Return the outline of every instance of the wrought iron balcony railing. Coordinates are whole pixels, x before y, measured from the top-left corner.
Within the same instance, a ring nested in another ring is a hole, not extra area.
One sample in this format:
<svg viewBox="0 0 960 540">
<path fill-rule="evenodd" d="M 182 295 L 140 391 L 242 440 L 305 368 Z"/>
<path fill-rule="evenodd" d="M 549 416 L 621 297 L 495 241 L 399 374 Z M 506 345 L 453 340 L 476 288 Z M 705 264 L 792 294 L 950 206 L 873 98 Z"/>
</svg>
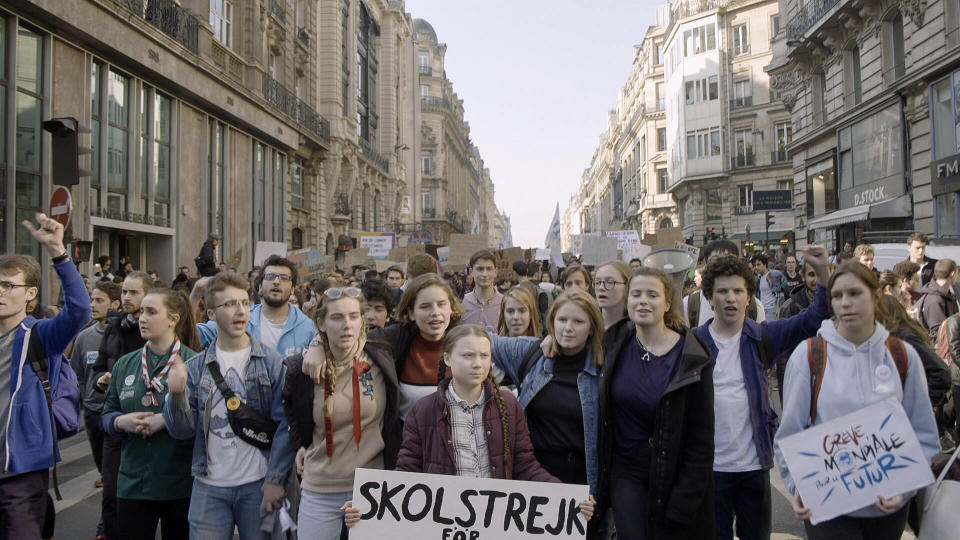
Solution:
<svg viewBox="0 0 960 540">
<path fill-rule="evenodd" d="M 734 211 L 735 215 L 748 215 L 754 213 L 753 206 L 737 206 Z"/>
<path fill-rule="evenodd" d="M 268 102 L 289 117 L 306 130 L 323 139 L 329 138 L 330 132 L 329 122 L 321 116 L 313 109 L 301 100 L 292 92 L 266 73 L 263 73 L 263 96 Z"/>
<path fill-rule="evenodd" d="M 185 47 L 193 53 L 198 54 L 199 21 L 194 16 L 171 0 L 123 0 L 123 4 L 132 12 Z"/>
<path fill-rule="evenodd" d="M 364 156 L 372 162 L 379 168 L 385 172 L 389 172 L 389 161 L 378 152 L 376 150 L 371 144 L 371 143 L 362 137 L 358 137 L 359 142 Z"/>
<path fill-rule="evenodd" d="M 789 152 L 785 149 L 781 149 L 776 151 L 771 152 L 771 163 L 779 163 L 788 162 L 790 159 Z"/>
<path fill-rule="evenodd" d="M 788 39 L 797 39 L 803 37 L 806 32 L 817 23 L 834 7 L 838 4 L 840 0 L 809 0 L 803 7 L 787 24 L 786 28 Z"/>
<path fill-rule="evenodd" d="M 423 218 L 427 218 L 432 219 L 436 217 L 436 209 L 434 208 L 424 208 L 422 212 L 423 216 Z"/>
<path fill-rule="evenodd" d="M 448 99 L 434 96 L 421 96 L 421 103 L 422 107 L 442 108 L 448 110 L 451 108 L 450 103 Z"/>
<path fill-rule="evenodd" d="M 744 97 L 735 98 L 730 101 L 730 105 L 731 109 L 752 106 L 752 96 L 746 96 Z"/>
<path fill-rule="evenodd" d="M 731 167 L 735 169 L 751 167 L 755 166 L 755 157 L 753 152 L 739 153 L 732 158 L 732 163 Z"/>
<path fill-rule="evenodd" d="M 432 67 L 429 65 L 419 65 L 419 74 L 428 76 L 432 75 Z"/>
</svg>

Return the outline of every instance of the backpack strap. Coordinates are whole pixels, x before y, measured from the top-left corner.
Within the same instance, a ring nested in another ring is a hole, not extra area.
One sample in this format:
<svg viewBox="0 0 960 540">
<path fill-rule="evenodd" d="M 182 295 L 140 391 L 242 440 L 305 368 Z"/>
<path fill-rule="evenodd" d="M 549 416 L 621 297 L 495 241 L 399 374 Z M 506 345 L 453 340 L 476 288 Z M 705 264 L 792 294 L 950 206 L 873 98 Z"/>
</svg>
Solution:
<svg viewBox="0 0 960 540">
<path fill-rule="evenodd" d="M 822 337 L 818 336 L 807 339 L 808 355 L 808 363 L 810 371 L 811 396 L 810 405 L 810 420 L 811 426 L 815 419 L 817 414 L 817 401 L 822 386 L 825 369 L 827 353 L 827 343 Z"/>
<path fill-rule="evenodd" d="M 536 341 L 534 345 L 528 350 L 521 363 L 518 373 L 519 380 L 514 382 L 518 388 L 519 388 L 526 376 L 532 368 L 541 353 L 541 346 L 543 339 L 541 338 Z"/>
<path fill-rule="evenodd" d="M 218 362 L 214 361 L 214 362 L 207 363 L 207 367 L 213 379 L 215 384 L 225 400 L 234 396 L 234 393 L 224 379 L 220 370 Z"/>
<path fill-rule="evenodd" d="M 702 294 L 700 291 L 695 291 L 688 296 L 687 310 L 689 327 L 692 328 L 696 328 L 698 324 L 701 298 Z"/>
<path fill-rule="evenodd" d="M 907 353 L 904 342 L 891 334 L 886 341 L 886 345 L 892 356 L 900 378 L 901 388 L 904 388 L 908 370 L 909 363 Z"/>
<path fill-rule="evenodd" d="M 35 335 L 31 327 L 26 336 L 27 357 L 33 370 L 41 383 L 46 401 L 51 429 L 52 446 L 54 458 L 56 458 L 57 448 L 57 441 L 51 389 L 51 384 L 48 377 L 49 364 L 42 341 Z M 55 496 L 58 501 L 63 500 L 59 488 L 56 459 L 54 459 L 53 474 Z"/>
</svg>

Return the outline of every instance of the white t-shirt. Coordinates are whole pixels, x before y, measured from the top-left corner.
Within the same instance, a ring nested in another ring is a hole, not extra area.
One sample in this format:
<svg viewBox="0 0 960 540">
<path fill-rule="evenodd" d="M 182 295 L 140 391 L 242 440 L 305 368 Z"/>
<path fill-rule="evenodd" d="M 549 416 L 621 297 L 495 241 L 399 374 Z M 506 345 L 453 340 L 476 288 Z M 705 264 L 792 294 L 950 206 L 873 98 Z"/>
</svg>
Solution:
<svg viewBox="0 0 960 540">
<path fill-rule="evenodd" d="M 718 348 L 718 352 L 713 374 L 714 387 L 715 433 L 715 448 L 714 471 L 721 472 L 744 472 L 762 469 L 753 439 L 748 400 L 739 352 L 742 331 L 729 338 L 723 338 L 717 335 L 711 325 L 709 329 L 712 337 Z"/>
<path fill-rule="evenodd" d="M 700 305 L 697 326 L 702 326 L 715 316 L 715 312 L 702 291 L 699 291 L 700 297 Z M 762 322 L 766 320 L 766 313 L 762 303 L 757 303 L 757 317 L 756 322 Z M 683 298 L 683 305 L 684 319 L 688 320 L 688 303 L 689 295 Z"/>
<path fill-rule="evenodd" d="M 282 334 L 285 323 L 277 324 L 270 322 L 265 315 L 261 311 L 260 318 L 260 340 L 265 348 L 277 351 L 278 342 Z"/>
<path fill-rule="evenodd" d="M 769 282 L 769 272 L 760 277 L 759 282 L 759 288 L 760 300 L 766 310 L 774 314 L 776 310 L 776 297 L 771 288 Z"/>
<path fill-rule="evenodd" d="M 267 468 L 267 459 L 260 450 L 236 436 L 229 424 L 227 417 L 226 403 L 220 391 L 215 389 L 209 403 L 209 430 L 207 438 L 207 475 L 197 479 L 206 484 L 218 487 L 233 487 L 260 480 L 266 476 Z M 251 347 L 233 352 L 225 352 L 217 347 L 215 352 L 224 381 L 237 396 L 246 401 L 245 391 L 243 382 L 245 369 L 250 357 Z"/>
</svg>

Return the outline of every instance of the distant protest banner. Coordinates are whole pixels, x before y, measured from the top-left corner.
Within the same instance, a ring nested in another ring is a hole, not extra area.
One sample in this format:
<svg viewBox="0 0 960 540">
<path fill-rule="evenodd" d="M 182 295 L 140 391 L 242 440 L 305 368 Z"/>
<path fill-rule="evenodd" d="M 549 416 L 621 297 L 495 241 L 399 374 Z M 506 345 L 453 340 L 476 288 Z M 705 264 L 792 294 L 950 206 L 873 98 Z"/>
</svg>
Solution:
<svg viewBox="0 0 960 540">
<path fill-rule="evenodd" d="M 934 481 L 930 467 L 904 410 L 895 398 L 888 399 L 785 438 L 779 443 L 788 467 L 806 508 L 811 508 L 811 523 L 816 524 L 873 504 L 878 496 L 891 497 L 926 486 Z M 897 377 L 895 369 L 891 377 Z"/>
<path fill-rule="evenodd" d="M 616 238 L 596 235 L 598 236 L 583 236 L 582 255 L 581 261 L 585 265 L 592 265 L 596 266 L 608 261 L 617 259 L 618 251 L 617 242 Z"/>
<path fill-rule="evenodd" d="M 352 503 L 362 514 L 360 522 L 350 529 L 349 540 L 507 540 L 537 538 L 562 539 L 584 539 L 586 531 L 586 520 L 579 511 L 579 503 L 588 498 L 588 486 L 537 482 L 475 478 L 366 469 L 356 469 Z"/>
<path fill-rule="evenodd" d="M 515 261 L 524 261 L 524 249 L 517 247 L 510 247 L 512 248 L 503 249 L 495 251 L 498 261 L 497 266 L 498 272 L 505 272 L 512 271 L 512 266 Z"/>
<path fill-rule="evenodd" d="M 471 256 L 476 252 L 487 248 L 488 237 L 481 235 L 477 235 L 459 234 L 455 233 L 451 235 L 449 246 L 450 248 L 449 262 L 451 266 L 457 267 L 467 265 Z"/>
<path fill-rule="evenodd" d="M 439 270 L 442 273 L 447 272 L 450 264 L 450 247 L 445 246 L 436 248 Z"/>
<path fill-rule="evenodd" d="M 272 255 L 286 256 L 287 252 L 287 244 L 284 242 L 275 242 L 257 241 L 255 245 L 254 260 L 254 265 L 261 266 L 266 259 Z"/>
<path fill-rule="evenodd" d="M 369 248 L 357 248 L 346 252 L 345 251 L 343 264 L 344 268 L 349 271 L 355 266 L 366 266 L 369 262 Z"/>
<path fill-rule="evenodd" d="M 364 232 L 358 234 L 358 247 L 369 249 L 368 256 L 374 259 L 379 259 L 384 260 L 388 258 L 391 250 L 395 247 L 395 233 L 386 233 Z"/>
</svg>

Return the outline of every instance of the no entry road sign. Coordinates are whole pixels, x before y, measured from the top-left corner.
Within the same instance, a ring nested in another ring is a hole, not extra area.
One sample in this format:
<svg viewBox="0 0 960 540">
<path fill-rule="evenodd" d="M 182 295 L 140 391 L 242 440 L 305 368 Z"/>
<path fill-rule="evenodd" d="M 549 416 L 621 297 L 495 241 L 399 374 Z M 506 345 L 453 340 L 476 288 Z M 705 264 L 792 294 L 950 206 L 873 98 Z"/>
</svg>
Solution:
<svg viewBox="0 0 960 540">
<path fill-rule="evenodd" d="M 66 227 L 68 226 L 72 209 L 72 201 L 69 189 L 63 186 L 58 186 L 53 192 L 50 202 L 49 216 Z"/>
</svg>

